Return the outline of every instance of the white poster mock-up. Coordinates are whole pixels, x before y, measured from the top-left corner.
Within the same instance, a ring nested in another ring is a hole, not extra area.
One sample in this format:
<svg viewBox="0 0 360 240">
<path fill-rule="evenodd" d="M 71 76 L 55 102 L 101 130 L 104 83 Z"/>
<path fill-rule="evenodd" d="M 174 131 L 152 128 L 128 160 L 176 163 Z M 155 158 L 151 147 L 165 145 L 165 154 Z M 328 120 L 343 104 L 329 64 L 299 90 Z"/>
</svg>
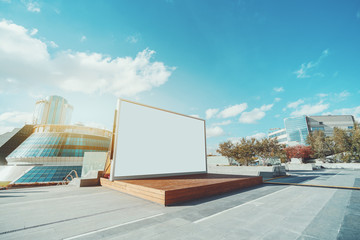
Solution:
<svg viewBox="0 0 360 240">
<path fill-rule="evenodd" d="M 119 99 L 117 106 L 117 114 L 115 122 L 115 132 L 114 153 L 111 174 L 111 179 L 130 179 L 162 176 L 183 175 L 188 174 L 207 173 L 206 156 L 205 120 L 133 102 L 121 99 Z"/>
</svg>

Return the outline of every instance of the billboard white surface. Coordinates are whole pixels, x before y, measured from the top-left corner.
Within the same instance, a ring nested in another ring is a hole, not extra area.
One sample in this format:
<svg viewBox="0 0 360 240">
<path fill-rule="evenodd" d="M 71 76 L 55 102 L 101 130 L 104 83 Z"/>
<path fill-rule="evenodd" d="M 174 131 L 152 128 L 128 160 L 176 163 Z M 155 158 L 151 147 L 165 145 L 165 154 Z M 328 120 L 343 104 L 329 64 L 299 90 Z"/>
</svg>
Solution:
<svg viewBox="0 0 360 240">
<path fill-rule="evenodd" d="M 207 171 L 206 164 L 205 120 L 203 120 L 167 111 L 120 99 L 118 102 L 118 111 L 115 141 L 113 169 L 112 174 L 115 179 L 128 178 L 144 177 L 164 175 L 171 175 L 197 173 L 203 173 Z"/>
</svg>

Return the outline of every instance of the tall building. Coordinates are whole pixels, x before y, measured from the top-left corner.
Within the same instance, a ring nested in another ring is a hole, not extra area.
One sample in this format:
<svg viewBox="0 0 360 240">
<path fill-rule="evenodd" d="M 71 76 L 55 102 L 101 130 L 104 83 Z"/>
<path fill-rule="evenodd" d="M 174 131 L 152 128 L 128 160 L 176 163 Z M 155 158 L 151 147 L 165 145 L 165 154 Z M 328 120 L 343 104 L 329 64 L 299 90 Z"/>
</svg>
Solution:
<svg viewBox="0 0 360 240">
<path fill-rule="evenodd" d="M 268 137 L 272 139 L 277 139 L 280 144 L 285 144 L 289 143 L 287 141 L 287 136 L 286 129 L 284 128 L 278 128 L 274 129 L 270 129 L 270 132 L 268 133 Z"/>
<path fill-rule="evenodd" d="M 300 144 L 302 145 L 306 145 L 306 141 L 307 137 L 309 134 L 309 129 L 307 123 L 306 116 L 300 116 L 298 117 L 293 117 L 284 119 L 284 123 L 287 135 L 288 144 L 291 145 L 296 145 Z"/>
<path fill-rule="evenodd" d="M 65 99 L 59 96 L 50 96 L 42 100 L 37 102 L 33 120 L 34 125 L 27 125 L 17 132 L 13 134 L 8 134 L 0 137 L 0 155 L 0 165 L 7 163 L 7 166 L 1 166 L 0 170 L 5 180 L 11 184 L 55 183 L 63 181 L 69 173 L 76 175 L 81 176 L 84 157 L 86 152 L 91 155 L 94 152 L 107 153 L 109 150 L 112 132 L 107 130 L 90 127 L 75 125 L 69 125 L 73 108 Z"/>
<path fill-rule="evenodd" d="M 70 124 L 73 108 L 67 101 L 67 100 L 60 96 L 49 96 L 44 99 L 36 102 L 35 110 L 33 116 L 33 124 Z"/>
<path fill-rule="evenodd" d="M 319 131 L 323 131 L 325 134 L 325 136 L 333 136 L 333 131 L 334 127 L 340 128 L 345 130 L 349 130 L 353 129 L 355 121 L 353 116 L 351 115 L 329 115 L 325 116 L 308 116 L 307 118 L 307 122 L 309 129 L 310 132 L 313 132 L 317 130 Z"/>
<path fill-rule="evenodd" d="M 309 134 L 316 131 L 323 131 L 325 134 L 325 136 L 333 136 L 333 131 L 335 127 L 340 128 L 346 130 L 350 130 L 353 128 L 355 121 L 353 115 L 335 115 L 313 116 L 304 116 L 284 118 L 285 129 L 278 129 L 275 131 L 273 131 L 268 134 L 269 138 L 277 138 L 279 142 L 284 143 L 290 146 L 299 145 L 306 145 L 306 141 Z M 287 141 L 283 140 L 287 137 Z"/>
</svg>

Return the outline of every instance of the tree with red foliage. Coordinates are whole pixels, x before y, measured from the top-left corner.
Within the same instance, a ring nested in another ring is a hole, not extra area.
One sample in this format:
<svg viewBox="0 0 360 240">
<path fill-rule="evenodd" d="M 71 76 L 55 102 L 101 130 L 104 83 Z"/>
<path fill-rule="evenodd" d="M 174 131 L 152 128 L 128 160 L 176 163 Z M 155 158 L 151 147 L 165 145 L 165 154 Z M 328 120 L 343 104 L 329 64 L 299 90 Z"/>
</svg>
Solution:
<svg viewBox="0 0 360 240">
<path fill-rule="evenodd" d="M 310 158 L 310 157 L 313 153 L 311 146 L 297 145 L 298 146 L 289 147 L 285 148 L 285 151 L 288 159 L 295 158 L 300 158 L 303 160 Z"/>
</svg>

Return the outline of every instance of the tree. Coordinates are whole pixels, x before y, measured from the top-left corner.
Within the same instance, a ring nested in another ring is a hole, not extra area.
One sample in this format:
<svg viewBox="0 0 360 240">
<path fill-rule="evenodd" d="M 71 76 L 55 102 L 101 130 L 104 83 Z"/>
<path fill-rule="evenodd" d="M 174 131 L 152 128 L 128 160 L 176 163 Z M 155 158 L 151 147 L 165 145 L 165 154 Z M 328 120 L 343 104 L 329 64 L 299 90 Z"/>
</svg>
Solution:
<svg viewBox="0 0 360 240">
<path fill-rule="evenodd" d="M 314 132 L 309 134 L 308 138 L 307 139 L 307 143 L 310 145 L 313 152 L 312 157 L 317 158 L 325 159 L 325 157 L 334 153 L 333 147 L 334 148 L 333 142 L 331 137 L 326 137 L 324 132 L 322 131 L 316 131 Z"/>
<path fill-rule="evenodd" d="M 254 138 L 249 139 L 245 138 L 241 138 L 239 142 L 235 144 L 230 141 L 220 143 L 217 152 L 226 157 L 231 158 L 243 165 L 247 165 L 254 160 L 256 156 L 266 159 L 277 157 L 284 160 L 286 156 L 284 150 L 284 145 L 278 143 L 276 139 L 265 138 L 261 140 L 257 140 Z"/>
<path fill-rule="evenodd" d="M 234 159 L 238 161 L 240 163 L 247 166 L 253 159 L 255 156 L 255 138 L 248 139 L 244 138 L 242 138 L 240 142 L 235 145 L 235 155 Z"/>
<path fill-rule="evenodd" d="M 311 146 L 298 145 L 296 146 L 290 147 L 286 147 L 285 150 L 286 154 L 288 159 L 295 158 L 299 158 L 303 161 L 310 158 L 310 157 L 313 153 Z"/>
<path fill-rule="evenodd" d="M 333 136 L 333 140 L 335 147 L 334 146 L 335 153 L 341 153 L 349 151 L 351 151 L 351 144 L 352 146 L 351 140 L 351 136 L 348 131 L 338 128 L 334 128 Z"/>
<path fill-rule="evenodd" d="M 280 144 L 279 143 L 277 139 L 265 138 L 262 139 L 257 141 L 256 140 L 255 149 L 255 154 L 265 160 L 264 161 L 263 164 L 265 165 L 267 160 L 271 158 L 277 157 L 281 159 L 282 158 L 284 157 L 284 145 Z"/>
<path fill-rule="evenodd" d="M 350 133 L 351 137 L 351 145 L 350 154 L 353 160 L 359 161 L 360 159 L 360 131 L 359 124 L 357 123 L 355 123 L 353 128 Z"/>
<path fill-rule="evenodd" d="M 234 147 L 235 147 L 233 143 L 231 141 L 227 141 L 227 142 L 220 143 L 218 149 L 216 151 L 221 154 L 221 155 L 226 157 L 229 158 L 233 158 L 234 151 Z"/>
<path fill-rule="evenodd" d="M 232 158 L 238 162 L 243 165 L 247 165 L 252 161 L 255 156 L 255 142 L 256 140 L 254 138 L 250 139 L 242 138 L 239 143 L 234 144 L 230 141 L 224 142 L 220 144 L 219 143 L 219 148 L 217 150 L 218 154 L 219 153 L 223 156 L 230 158 Z"/>
</svg>

